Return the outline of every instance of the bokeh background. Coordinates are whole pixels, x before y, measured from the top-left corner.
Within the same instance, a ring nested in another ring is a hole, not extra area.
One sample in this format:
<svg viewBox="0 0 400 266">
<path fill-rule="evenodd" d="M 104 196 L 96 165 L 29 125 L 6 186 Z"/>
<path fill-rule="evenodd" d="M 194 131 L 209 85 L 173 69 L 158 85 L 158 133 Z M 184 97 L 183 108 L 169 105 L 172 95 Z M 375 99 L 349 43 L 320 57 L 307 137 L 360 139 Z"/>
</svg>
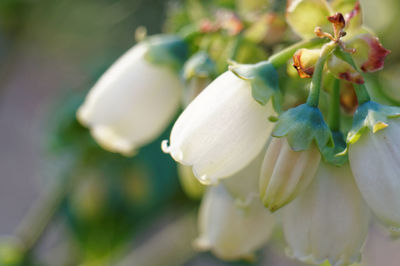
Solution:
<svg viewBox="0 0 400 266">
<path fill-rule="evenodd" d="M 142 149 L 139 155 L 132 159 L 103 151 L 93 141 L 87 131 L 74 120 L 74 112 L 98 77 L 125 51 L 135 43 L 135 29 L 140 26 L 145 26 L 149 35 L 161 32 L 167 11 L 179 1 L 151 0 L 0 0 L 0 223 L 0 235 L 9 236 L 14 233 L 36 200 L 42 196 L 44 190 L 61 180 L 77 179 L 82 183 L 76 188 L 67 190 L 67 199 L 62 200 L 54 218 L 35 248 L 32 260 L 23 264 L 46 265 L 113 265 L 122 260 L 129 265 L 232 265 L 254 265 L 249 262 L 225 263 L 216 259 L 210 254 L 195 254 L 188 250 L 188 239 L 195 234 L 195 221 L 189 213 L 199 202 L 187 198 L 181 191 L 174 162 L 160 151 L 160 140 L 167 137 L 167 132 L 158 140 Z M 386 93 L 393 93 L 393 97 L 400 100 L 400 93 L 394 91 L 399 87 L 400 77 L 399 50 L 400 5 L 397 0 L 362 0 L 366 24 L 375 30 L 383 43 L 393 53 L 387 58 L 386 68 L 374 79 L 380 79 Z M 366 246 L 365 265 L 376 266 L 400 266 L 400 240 L 391 240 L 379 226 L 374 225 Z M 284 256 L 282 238 L 278 232 L 274 237 L 275 241 L 261 252 L 259 265 L 300 265 Z M 135 249 L 145 258 L 151 258 L 157 254 L 171 257 L 172 264 L 149 261 L 142 262 L 128 256 Z M 156 254 L 149 252 L 149 246 L 153 246 Z M 153 240 L 161 235 L 162 240 Z"/>
</svg>

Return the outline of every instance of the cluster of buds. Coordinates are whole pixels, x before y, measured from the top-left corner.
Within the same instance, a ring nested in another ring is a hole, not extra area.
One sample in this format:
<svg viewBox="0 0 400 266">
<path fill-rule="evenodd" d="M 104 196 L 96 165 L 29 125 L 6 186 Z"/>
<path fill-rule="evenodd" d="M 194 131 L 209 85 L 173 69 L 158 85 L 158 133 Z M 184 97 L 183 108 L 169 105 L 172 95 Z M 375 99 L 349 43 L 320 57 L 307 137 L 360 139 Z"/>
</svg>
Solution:
<svg viewBox="0 0 400 266">
<path fill-rule="evenodd" d="M 182 98 L 183 87 L 193 88 L 184 98 L 185 108 L 173 126 L 169 140 L 163 141 L 161 149 L 182 165 L 181 172 L 185 172 L 184 186 L 189 187 L 192 195 L 199 196 L 205 187 L 191 179 L 190 169 L 199 182 L 208 187 L 203 199 L 200 212 L 200 236 L 196 242 L 198 248 L 211 250 L 219 257 L 229 260 L 249 257 L 267 241 L 275 222 L 274 212 L 283 210 L 283 230 L 292 256 L 305 262 L 317 264 L 328 260 L 334 265 L 346 265 L 357 261 L 368 232 L 370 210 L 394 232 L 400 229 L 400 122 L 400 107 L 380 105 L 370 99 L 362 72 L 373 72 L 382 68 L 385 57 L 389 54 L 372 32 L 362 25 L 361 7 L 357 1 L 347 0 L 295 0 L 287 3 L 286 22 L 303 40 L 255 64 L 241 64 L 234 61 L 224 73 L 218 73 L 214 62 L 206 51 L 197 51 L 189 56 L 188 41 L 177 37 L 154 37 L 134 47 L 106 72 L 90 93 L 78 113 L 79 120 L 89 127 L 100 144 L 112 151 L 128 154 L 161 133 L 177 110 Z M 287 95 L 280 85 L 278 68 L 285 65 L 292 58 L 300 78 L 311 78 L 308 97 L 302 104 L 283 110 L 282 103 Z M 221 26 L 233 35 L 246 32 L 239 19 L 231 14 L 216 25 L 204 20 L 199 30 L 203 33 L 215 33 Z M 349 83 L 356 98 L 347 108 L 354 111 L 352 128 L 348 130 L 341 128 L 341 92 Z M 322 89 L 330 92 L 328 112 L 320 108 L 320 93 Z M 178 73 L 183 73 L 184 82 L 180 81 Z"/>
</svg>

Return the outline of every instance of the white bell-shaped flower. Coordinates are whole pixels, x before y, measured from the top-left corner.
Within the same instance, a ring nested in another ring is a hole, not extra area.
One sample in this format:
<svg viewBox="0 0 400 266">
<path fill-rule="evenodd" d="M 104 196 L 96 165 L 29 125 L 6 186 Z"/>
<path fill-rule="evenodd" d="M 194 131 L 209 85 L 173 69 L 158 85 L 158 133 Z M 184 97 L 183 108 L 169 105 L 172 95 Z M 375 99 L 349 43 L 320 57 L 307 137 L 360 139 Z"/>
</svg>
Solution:
<svg viewBox="0 0 400 266">
<path fill-rule="evenodd" d="M 349 145 L 349 159 L 352 171 L 362 195 L 369 206 L 378 217 L 396 233 L 400 232 L 400 136 L 400 119 L 391 119 L 388 127 L 373 133 L 369 130 L 366 130 L 358 141 Z"/>
<path fill-rule="evenodd" d="M 213 186 L 209 188 L 203 200 L 200 208 L 199 221 L 200 236 L 195 243 L 198 248 L 202 250 L 211 250 L 214 254 L 222 259 L 229 260 L 234 260 L 242 258 L 251 258 L 256 250 L 266 243 L 275 224 L 274 217 L 260 202 L 257 191 L 257 183 L 262 157 L 258 155 L 254 161 L 233 176 L 223 180 L 218 186 Z"/>
<path fill-rule="evenodd" d="M 346 164 L 340 168 L 326 163 L 321 163 L 319 167 L 315 178 L 308 188 L 291 203 L 283 209 L 283 228 L 285 237 L 289 247 L 288 251 L 290 255 L 304 262 L 316 264 L 320 264 L 327 260 L 334 266 L 343 265 L 348 265 L 360 260 L 360 251 L 367 235 L 369 222 L 369 211 L 354 181 L 349 165 Z"/>
<path fill-rule="evenodd" d="M 291 201 L 309 185 L 314 177 L 319 165 L 321 157 L 316 145 L 312 144 L 308 150 L 302 151 L 293 151 L 285 138 L 273 138 L 267 150 L 261 170 L 260 181 L 260 193 L 261 199 L 265 206 L 266 207 L 273 211 L 277 210 Z"/>
<path fill-rule="evenodd" d="M 191 102 L 175 123 L 170 136 L 170 146 L 167 145 L 167 141 L 163 141 L 163 150 L 170 153 L 175 160 L 183 164 L 193 166 L 193 171 L 202 183 L 208 184 L 216 182 L 219 178 L 228 177 L 246 166 L 260 151 L 264 146 L 271 132 L 273 125 L 268 119 L 274 112 L 271 101 L 264 105 L 257 103 L 252 96 L 251 84 L 228 71 L 218 77 Z"/>
<path fill-rule="evenodd" d="M 182 85 L 177 74 L 167 66 L 151 63 L 144 57 L 149 47 L 141 42 L 129 50 L 108 69 L 90 91 L 84 103 L 79 109 L 77 115 L 79 121 L 84 125 L 90 128 L 91 134 L 102 147 L 110 151 L 132 156 L 136 149 L 150 142 L 160 135 L 167 126 L 179 108 L 182 90 Z"/>
</svg>

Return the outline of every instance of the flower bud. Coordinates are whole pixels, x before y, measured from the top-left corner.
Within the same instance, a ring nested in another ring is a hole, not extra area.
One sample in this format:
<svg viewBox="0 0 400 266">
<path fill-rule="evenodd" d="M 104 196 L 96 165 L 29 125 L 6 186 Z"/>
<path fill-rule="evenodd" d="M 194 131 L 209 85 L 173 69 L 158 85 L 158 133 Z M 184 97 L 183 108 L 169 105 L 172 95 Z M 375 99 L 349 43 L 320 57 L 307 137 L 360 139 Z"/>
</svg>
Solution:
<svg viewBox="0 0 400 266">
<path fill-rule="evenodd" d="M 293 151 L 285 138 L 273 138 L 267 150 L 261 170 L 260 181 L 260 197 L 265 206 L 272 211 L 275 211 L 290 202 L 309 185 L 314 177 L 320 161 L 321 156 L 315 144 L 312 144 L 308 150 L 300 151 Z"/>
<path fill-rule="evenodd" d="M 154 37 L 145 42 L 136 45 L 128 51 L 108 69 L 90 91 L 85 101 L 77 113 L 78 120 L 84 125 L 90 128 L 91 134 L 102 147 L 110 151 L 132 156 L 136 149 L 152 141 L 161 134 L 173 117 L 179 107 L 182 85 L 177 74 L 172 68 L 176 69 L 179 60 L 169 53 L 182 53 L 175 46 L 183 46 L 181 40 L 171 37 Z"/>
<path fill-rule="evenodd" d="M 365 33 L 363 34 L 359 34 L 354 37 L 347 43 L 348 47 L 355 49 L 355 52 L 353 56 L 355 62 L 360 68 L 364 72 L 374 72 L 380 70 L 384 67 L 384 61 L 386 57 L 390 54 L 390 51 L 383 47 L 378 38 L 369 33 Z"/>
<path fill-rule="evenodd" d="M 400 134 L 400 118 L 390 119 L 387 127 L 374 133 L 366 129 L 357 142 L 349 145 L 349 159 L 352 171 L 358 186 L 365 200 L 369 206 L 378 217 L 395 232 L 399 232 L 400 228 Z"/>
<path fill-rule="evenodd" d="M 238 77 L 228 70 L 216 79 L 191 102 L 175 123 L 170 136 L 170 147 L 165 140 L 162 145 L 164 152 L 169 152 L 175 160 L 185 165 L 192 165 L 194 173 L 203 184 L 215 183 L 219 178 L 227 177 L 238 171 L 245 166 L 261 151 L 269 136 L 273 125 L 267 118 L 275 114 L 270 100 L 266 105 L 259 104 L 254 100 L 249 82 Z"/>
<path fill-rule="evenodd" d="M 368 209 L 365 204 L 355 183 L 348 164 L 338 167 L 328 164 L 322 162 L 319 167 L 315 178 L 309 187 L 290 204 L 283 209 L 283 230 L 292 256 L 306 263 L 320 264 L 327 260 L 333 265 L 349 265 L 359 260 L 360 256 L 360 250 L 368 233 L 369 215 Z"/>
<path fill-rule="evenodd" d="M 363 84 L 364 80 L 360 73 L 355 69 L 348 63 L 341 59 L 335 56 L 332 56 L 328 59 L 327 64 L 328 68 L 331 73 L 337 78 L 341 79 L 358 84 Z"/>
<path fill-rule="evenodd" d="M 304 48 L 297 50 L 295 54 L 293 56 L 293 65 L 297 71 L 301 79 L 302 78 L 308 78 L 312 77 L 314 70 L 315 65 L 319 58 L 320 57 L 321 49 L 309 49 Z"/>
</svg>

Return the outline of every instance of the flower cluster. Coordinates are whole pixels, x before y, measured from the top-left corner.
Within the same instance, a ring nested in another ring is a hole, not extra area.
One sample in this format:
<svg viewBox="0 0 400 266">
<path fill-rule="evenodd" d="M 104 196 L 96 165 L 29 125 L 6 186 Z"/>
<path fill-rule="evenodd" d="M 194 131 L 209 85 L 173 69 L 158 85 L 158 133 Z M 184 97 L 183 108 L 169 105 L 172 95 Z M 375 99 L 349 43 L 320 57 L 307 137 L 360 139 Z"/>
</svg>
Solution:
<svg viewBox="0 0 400 266">
<path fill-rule="evenodd" d="M 99 144 L 112 151 L 128 154 L 153 139 L 163 131 L 176 112 L 182 99 L 186 107 L 174 124 L 169 141 L 163 141 L 162 149 L 181 165 L 182 181 L 194 197 L 201 195 L 204 187 L 192 179 L 190 168 L 200 183 L 208 186 L 201 205 L 199 221 L 200 235 L 195 244 L 200 249 L 212 250 L 219 257 L 229 260 L 249 257 L 267 241 L 276 219 L 274 212 L 281 209 L 284 234 L 292 256 L 304 262 L 318 264 L 328 260 L 334 265 L 346 265 L 359 260 L 361 249 L 368 233 L 370 210 L 393 231 L 400 230 L 400 112 L 400 108 L 380 104 L 371 100 L 363 73 L 380 70 L 389 51 L 384 48 L 372 31 L 363 26 L 360 3 L 353 0 L 294 0 L 288 2 L 286 9 L 286 23 L 302 40 L 258 63 L 246 64 L 231 61 L 228 69 L 219 70 L 220 64 L 208 49 L 189 49 L 196 34 L 207 36 L 223 30 L 238 40 L 235 52 L 259 24 L 255 23 L 247 29 L 239 16 L 225 14 L 214 21 L 202 21 L 197 33 L 191 33 L 187 39 L 174 36 L 153 37 L 131 49 L 107 71 L 95 86 L 78 112 L 79 121 L 88 126 Z M 282 67 L 291 60 L 301 78 L 311 78 L 307 98 L 297 97 L 296 104 L 287 105 L 291 89 L 282 87 Z M 350 86 L 357 100 L 345 105 L 342 100 L 341 92 Z M 349 129 L 342 126 L 342 108 L 351 111 L 353 126 Z M 325 94 L 329 100 L 324 102 L 320 94 Z"/>
</svg>

